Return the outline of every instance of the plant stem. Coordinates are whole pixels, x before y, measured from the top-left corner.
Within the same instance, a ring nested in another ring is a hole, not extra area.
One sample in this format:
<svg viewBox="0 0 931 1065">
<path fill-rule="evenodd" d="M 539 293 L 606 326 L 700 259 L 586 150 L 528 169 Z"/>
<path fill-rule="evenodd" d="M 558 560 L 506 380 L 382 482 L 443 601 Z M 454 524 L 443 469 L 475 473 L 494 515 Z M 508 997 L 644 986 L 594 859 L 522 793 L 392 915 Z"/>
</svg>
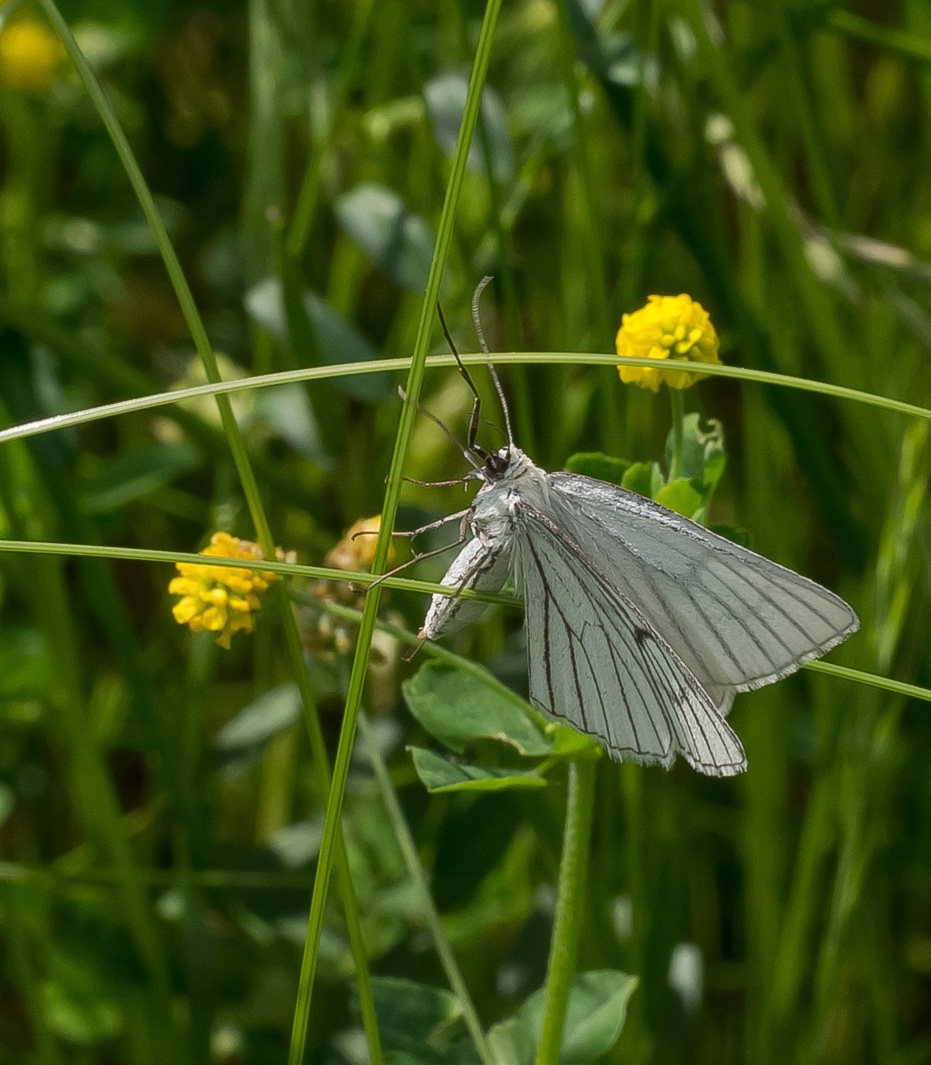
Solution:
<svg viewBox="0 0 931 1065">
<path fill-rule="evenodd" d="M 39 0 L 73 62 L 122 163 L 155 239 L 208 379 L 213 384 L 221 381 L 217 360 L 181 265 L 144 176 L 112 107 L 54 0 Z M 341 892 L 355 965 L 363 1018 L 372 1065 L 379 1065 L 382 1057 L 358 906 L 352 886 L 344 844 L 337 819 L 333 832 Z M 275 559 L 275 543 L 243 435 L 235 418 L 229 396 L 223 392 L 216 397 L 222 426 L 257 535 L 266 559 Z M 299 639 L 289 602 L 284 594 L 277 594 L 276 599 L 284 628 L 291 666 L 301 693 L 305 720 L 310 735 L 322 796 L 329 791 L 329 767 L 313 694 L 305 671 Z"/>
<path fill-rule="evenodd" d="M 672 452 L 669 465 L 669 481 L 675 480 L 681 476 L 683 444 L 683 423 L 685 415 L 683 394 L 681 390 L 669 387 L 672 416 L 672 429 L 673 441 Z"/>
<path fill-rule="evenodd" d="M 360 1011 L 369 1051 L 369 1065 L 381 1065 L 383 1057 L 359 906 L 352 879 L 344 837 L 341 831 L 337 834 L 335 851 L 337 879 L 355 968 Z M 303 664 L 303 652 L 299 634 L 290 601 L 282 584 L 276 586 L 288 654 L 301 696 L 303 717 L 309 738 L 321 801 L 326 801 L 331 785 L 331 769 L 314 694 L 307 671 Z"/>
<path fill-rule="evenodd" d="M 474 130 L 489 63 L 492 40 L 502 0 L 489 0 L 480 34 L 450 179 L 445 198 L 406 387 L 409 402 L 402 406 L 371 572 L 376 575 L 384 572 L 402 485 L 403 464 L 412 432 L 416 405 L 419 397 L 442 275 L 453 234 L 453 224 L 465 173 L 469 144 Z M 336 755 L 311 903 L 289 1053 L 289 1065 L 302 1065 L 327 892 L 345 791 L 381 593 L 380 585 L 366 596 Z"/>
<path fill-rule="evenodd" d="M 536 1056 L 536 1065 L 558 1065 L 566 1014 L 575 968 L 577 949 L 585 901 L 586 871 L 593 807 L 595 772 L 594 761 L 572 762 L 569 771 L 569 784 L 556 913 L 546 983 L 546 996 L 541 1034 Z"/>
<path fill-rule="evenodd" d="M 359 714 L 359 727 L 364 747 L 371 763 L 409 876 L 418 889 L 423 916 L 431 933 L 436 951 L 442 965 L 451 989 L 459 1000 L 464 1021 L 483 1065 L 495 1065 L 495 1060 L 463 977 L 433 900 L 422 864 L 387 767 L 373 736 L 371 726 L 364 712 Z"/>
</svg>

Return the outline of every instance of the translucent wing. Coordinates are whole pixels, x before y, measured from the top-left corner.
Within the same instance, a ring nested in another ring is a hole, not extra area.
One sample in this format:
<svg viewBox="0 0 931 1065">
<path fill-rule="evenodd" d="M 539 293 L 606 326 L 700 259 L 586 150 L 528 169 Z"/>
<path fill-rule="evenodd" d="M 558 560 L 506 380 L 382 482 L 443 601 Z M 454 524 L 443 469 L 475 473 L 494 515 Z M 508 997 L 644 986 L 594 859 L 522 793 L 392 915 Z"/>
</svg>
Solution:
<svg viewBox="0 0 931 1065">
<path fill-rule="evenodd" d="M 548 477 L 553 518 L 581 543 L 594 545 L 600 570 L 625 598 L 632 600 L 703 685 L 723 713 L 729 709 L 734 692 L 753 689 L 775 681 L 827 652 L 859 627 L 857 616 L 845 601 L 813 581 L 733 543 L 639 495 L 581 475 L 553 474 Z"/>
<path fill-rule="evenodd" d="M 500 591 L 507 577 L 510 557 L 510 541 L 501 538 L 488 546 L 476 537 L 469 540 L 453 561 L 440 583 L 457 590 L 472 589 L 479 591 Z M 423 626 L 421 635 L 432 639 L 458 631 L 479 618 L 487 608 L 487 604 L 477 600 L 467 600 L 458 595 L 433 595 Z"/>
<path fill-rule="evenodd" d="M 514 544 L 515 578 L 525 603 L 530 692 L 532 700 L 543 709 L 598 737 L 613 757 L 670 766 L 677 751 L 698 771 L 713 775 L 730 776 L 747 768 L 741 743 L 690 669 L 639 609 L 606 580 L 576 541 L 525 499 Z"/>
</svg>

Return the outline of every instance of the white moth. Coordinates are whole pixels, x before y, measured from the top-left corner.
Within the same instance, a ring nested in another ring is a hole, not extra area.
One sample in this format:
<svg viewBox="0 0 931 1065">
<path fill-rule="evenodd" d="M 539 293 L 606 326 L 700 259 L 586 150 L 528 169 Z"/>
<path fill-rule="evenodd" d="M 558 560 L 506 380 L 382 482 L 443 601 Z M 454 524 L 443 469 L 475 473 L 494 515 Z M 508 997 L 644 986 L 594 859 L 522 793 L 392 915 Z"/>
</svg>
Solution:
<svg viewBox="0 0 931 1065">
<path fill-rule="evenodd" d="M 451 588 L 498 591 L 509 575 L 524 603 L 530 696 L 535 706 L 598 738 L 613 758 L 671 766 L 678 751 L 696 771 L 725 777 L 745 770 L 748 761 L 739 739 L 724 719 L 736 693 L 771 684 L 833 648 L 858 628 L 858 617 L 845 601 L 816 583 L 723 538 L 642 496 L 582 475 L 546 472 L 510 445 L 490 455 L 479 472 L 484 482 L 464 522 L 470 537 L 441 582 Z M 421 632 L 428 639 L 454 632 L 479 616 L 485 603 L 435 594 Z"/>
<path fill-rule="evenodd" d="M 509 576 L 524 603 L 530 698 L 536 707 L 599 739 L 612 758 L 670 767 L 678 751 L 694 769 L 717 777 L 743 772 L 748 763 L 740 740 L 725 719 L 736 694 L 777 681 L 839 644 L 860 626 L 852 607 L 831 591 L 631 491 L 581 475 L 544 472 L 514 445 L 505 405 L 509 445 L 488 454 L 474 443 L 479 407 L 475 404 L 466 456 L 475 466 L 469 476 L 485 482 L 461 522 L 466 542 L 441 582 L 456 590 L 499 591 Z M 430 639 L 453 632 L 479 617 L 486 605 L 479 601 L 437 594 L 433 596 L 420 636 Z"/>
</svg>

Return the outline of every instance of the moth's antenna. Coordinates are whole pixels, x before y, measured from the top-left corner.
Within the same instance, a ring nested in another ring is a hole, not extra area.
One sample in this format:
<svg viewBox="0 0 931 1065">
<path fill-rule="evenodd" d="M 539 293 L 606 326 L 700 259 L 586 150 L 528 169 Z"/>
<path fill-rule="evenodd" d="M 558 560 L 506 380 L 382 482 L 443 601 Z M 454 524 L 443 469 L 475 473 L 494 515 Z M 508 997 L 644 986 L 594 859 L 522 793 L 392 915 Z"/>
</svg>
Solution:
<svg viewBox="0 0 931 1065">
<path fill-rule="evenodd" d="M 402 401 L 411 403 L 420 414 L 427 418 L 440 428 L 446 436 L 456 447 L 476 470 L 481 469 L 481 463 L 477 462 L 471 450 L 465 447 L 450 429 L 430 411 L 419 403 L 413 402 L 402 387 L 398 385 L 398 393 Z"/>
<path fill-rule="evenodd" d="M 442 308 L 438 303 L 437 311 L 443 333 L 449 347 L 456 360 L 458 371 L 467 384 L 474 397 L 472 412 L 470 418 L 468 436 L 468 445 L 469 451 L 479 455 L 483 460 L 487 457 L 485 452 L 476 445 L 476 441 L 480 418 L 481 402 L 480 396 L 472 378 L 461 359 L 448 327 Z"/>
<path fill-rule="evenodd" d="M 488 369 L 496 390 L 503 412 L 507 432 L 509 449 L 515 447 L 509 412 L 501 383 L 493 364 L 488 357 L 490 353 L 483 331 L 479 308 L 480 299 L 484 290 L 493 279 L 491 276 L 486 275 L 479 282 L 473 295 L 471 307 L 473 323 L 475 328 L 481 350 L 486 355 Z"/>
</svg>

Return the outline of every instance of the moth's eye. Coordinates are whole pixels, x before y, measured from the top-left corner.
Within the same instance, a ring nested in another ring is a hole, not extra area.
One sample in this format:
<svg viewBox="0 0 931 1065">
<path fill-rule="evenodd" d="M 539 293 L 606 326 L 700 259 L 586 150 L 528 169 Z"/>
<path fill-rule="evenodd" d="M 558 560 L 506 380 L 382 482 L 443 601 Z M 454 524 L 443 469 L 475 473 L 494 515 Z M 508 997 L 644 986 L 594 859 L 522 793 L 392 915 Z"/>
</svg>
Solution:
<svg viewBox="0 0 931 1065">
<path fill-rule="evenodd" d="M 486 464 L 486 468 L 489 474 L 496 477 L 501 477 L 506 473 L 510 463 L 509 456 L 496 453 L 489 455 Z"/>
</svg>

